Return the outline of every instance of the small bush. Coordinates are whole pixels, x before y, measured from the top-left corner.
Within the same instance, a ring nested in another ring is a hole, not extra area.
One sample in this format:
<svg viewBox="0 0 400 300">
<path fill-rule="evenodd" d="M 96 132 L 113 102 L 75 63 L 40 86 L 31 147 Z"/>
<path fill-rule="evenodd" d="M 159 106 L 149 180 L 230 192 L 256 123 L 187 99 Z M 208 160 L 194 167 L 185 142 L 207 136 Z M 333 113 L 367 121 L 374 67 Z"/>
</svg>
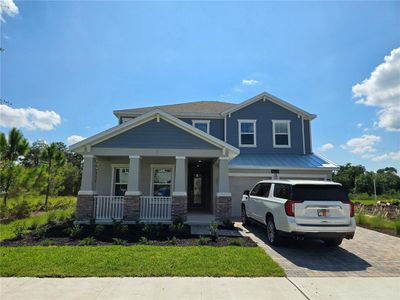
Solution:
<svg viewBox="0 0 400 300">
<path fill-rule="evenodd" d="M 3 204 L 0 204 L 0 219 L 5 219 L 7 218 L 9 214 L 9 210 L 7 206 L 7 204 L 6 206 L 3 202 Z"/>
<path fill-rule="evenodd" d="M 48 228 L 46 227 L 48 226 L 42 225 L 44 226 L 39 226 L 34 230 L 32 234 L 33 234 L 33 236 L 39 239 L 43 239 L 45 236 Z"/>
<path fill-rule="evenodd" d="M 46 239 L 44 241 L 43 239 L 40 243 L 41 246 L 49 246 L 54 245 L 54 242 L 52 240 Z"/>
<path fill-rule="evenodd" d="M 23 200 L 15 203 L 14 206 L 12 206 L 9 213 L 10 213 L 11 217 L 15 219 L 19 219 L 29 217 L 31 210 L 30 204 L 25 200 Z"/>
<path fill-rule="evenodd" d="M 29 227 L 30 230 L 36 230 L 39 226 L 40 224 L 39 219 L 33 219 Z"/>
<path fill-rule="evenodd" d="M 159 237 L 161 232 L 161 226 L 157 224 L 145 224 L 142 229 L 142 231 L 145 237 L 146 237 L 149 239 L 153 239 Z"/>
<path fill-rule="evenodd" d="M 242 246 L 242 244 L 240 240 L 238 239 L 230 239 L 229 241 L 229 245 L 232 246 Z"/>
<path fill-rule="evenodd" d="M 149 243 L 147 238 L 146 237 L 142 237 L 139 239 L 139 243 L 145 245 L 147 245 Z"/>
<path fill-rule="evenodd" d="M 198 244 L 202 246 L 203 245 L 207 245 L 210 239 L 206 237 L 202 236 L 200 236 L 199 239 Z"/>
<path fill-rule="evenodd" d="M 210 236 L 212 241 L 216 242 L 218 239 L 218 225 L 216 223 L 212 222 L 209 226 L 209 230 Z"/>
<path fill-rule="evenodd" d="M 183 218 L 181 217 L 183 216 L 178 216 L 174 219 L 173 223 L 174 225 L 183 224 L 184 222 Z"/>
<path fill-rule="evenodd" d="M 105 230 L 105 226 L 103 225 L 96 225 L 94 231 L 94 235 L 97 237 L 101 236 L 104 232 Z"/>
<path fill-rule="evenodd" d="M 112 227 L 113 225 L 113 233 L 118 236 L 123 234 L 127 232 L 128 232 L 128 226 L 123 224 L 122 225 L 122 221 L 113 220 Z"/>
<path fill-rule="evenodd" d="M 223 226 L 227 229 L 235 229 L 234 224 L 231 220 L 230 218 L 227 218 L 223 220 Z"/>
<path fill-rule="evenodd" d="M 355 220 L 356 218 L 356 223 L 360 225 L 365 225 L 367 222 L 367 218 L 365 214 L 361 212 L 357 214 L 356 213 Z"/>
<path fill-rule="evenodd" d="M 125 246 L 127 245 L 127 241 L 123 239 L 117 238 L 113 238 L 113 241 L 115 245 L 121 245 Z"/>
<path fill-rule="evenodd" d="M 53 225 L 57 224 L 58 220 L 57 213 L 56 215 L 55 211 L 50 211 L 47 216 L 47 224 Z"/>
<path fill-rule="evenodd" d="M 172 224 L 169 226 L 169 230 L 172 235 L 174 236 L 178 236 L 180 237 L 184 235 L 185 231 L 185 225 L 182 223 L 178 223 L 176 224 Z"/>
<path fill-rule="evenodd" d="M 13 228 L 13 232 L 15 236 L 17 239 L 21 239 L 22 238 L 24 233 L 26 229 L 26 228 L 25 224 L 18 224 Z"/>
<path fill-rule="evenodd" d="M 178 244 L 177 243 L 177 239 L 174 235 L 172 238 L 168 240 L 169 242 L 169 244 L 174 245 Z"/>
<path fill-rule="evenodd" d="M 76 239 L 80 237 L 83 231 L 83 227 L 80 225 L 77 224 L 73 226 L 74 227 L 69 228 L 69 235 L 72 239 Z"/>
<path fill-rule="evenodd" d="M 89 246 L 96 245 L 96 240 L 92 237 L 87 237 L 83 239 L 79 242 L 80 247 L 81 246 Z"/>
</svg>

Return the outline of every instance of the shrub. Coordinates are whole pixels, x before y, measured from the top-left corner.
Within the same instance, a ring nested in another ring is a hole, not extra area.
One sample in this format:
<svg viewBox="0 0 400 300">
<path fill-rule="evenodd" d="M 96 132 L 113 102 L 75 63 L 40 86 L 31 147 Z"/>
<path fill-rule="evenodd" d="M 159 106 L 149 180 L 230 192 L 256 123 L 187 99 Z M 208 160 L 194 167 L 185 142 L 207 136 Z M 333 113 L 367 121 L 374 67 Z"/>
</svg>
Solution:
<svg viewBox="0 0 400 300">
<path fill-rule="evenodd" d="M 113 241 L 115 245 L 121 245 L 125 246 L 127 245 L 127 241 L 123 239 L 117 238 L 113 238 Z"/>
<path fill-rule="evenodd" d="M 13 232 L 15 236 L 17 239 L 21 239 L 22 238 L 26 228 L 25 224 L 17 224 L 17 225 L 13 227 Z"/>
<path fill-rule="evenodd" d="M 234 223 L 232 222 L 230 218 L 227 218 L 223 220 L 223 226 L 227 229 L 234 229 L 235 227 L 234 228 Z"/>
<path fill-rule="evenodd" d="M 216 223 L 212 222 L 209 226 L 209 230 L 210 236 L 212 241 L 216 242 L 218 239 L 218 225 Z"/>
<path fill-rule="evenodd" d="M 207 245 L 210 239 L 206 237 L 202 236 L 200 236 L 199 239 L 198 244 L 201 245 Z"/>
<path fill-rule="evenodd" d="M 58 219 L 57 214 L 56 215 L 55 211 L 50 211 L 47 216 L 47 224 L 53 225 L 57 223 Z"/>
<path fill-rule="evenodd" d="M 232 246 L 242 246 L 242 244 L 240 240 L 238 239 L 230 239 L 229 241 L 229 245 Z"/>
<path fill-rule="evenodd" d="M 73 227 L 69 228 L 69 235 L 72 239 L 76 239 L 80 237 L 83 231 L 83 227 L 77 224 L 76 223 Z"/>
<path fill-rule="evenodd" d="M 172 245 L 176 245 L 177 243 L 177 239 L 174 235 L 171 239 L 168 239 L 169 243 Z"/>
<path fill-rule="evenodd" d="M 79 242 L 80 247 L 81 246 L 89 246 L 96 245 L 96 240 L 92 237 L 87 237 L 83 239 Z"/>
<path fill-rule="evenodd" d="M 394 224 L 395 228 L 395 231 L 396 235 L 400 235 L 400 220 L 396 220 L 398 221 L 395 221 L 395 226 Z"/>
<path fill-rule="evenodd" d="M 2 204 L 0 204 L 0 219 L 4 219 L 8 217 L 9 213 L 9 210 L 6 204 L 5 206 L 4 203 Z"/>
<path fill-rule="evenodd" d="M 174 219 L 173 223 L 174 225 L 183 224 L 184 222 L 183 218 L 181 217 L 183 216 L 178 216 Z"/>
<path fill-rule="evenodd" d="M 147 245 L 149 243 L 147 238 L 146 237 L 142 237 L 139 239 L 139 243 L 145 245 Z"/>
<path fill-rule="evenodd" d="M 29 227 L 30 230 L 36 230 L 39 226 L 40 224 L 39 219 L 33 219 Z"/>
<path fill-rule="evenodd" d="M 30 205 L 26 200 L 22 200 L 15 203 L 14 206 L 12 206 L 10 210 L 10 214 L 12 218 L 19 219 L 29 217 L 31 209 Z"/>
<path fill-rule="evenodd" d="M 96 225 L 94 229 L 94 235 L 97 237 L 101 236 L 103 234 L 105 230 L 105 226 L 103 225 Z"/>
<path fill-rule="evenodd" d="M 361 212 L 357 214 L 356 213 L 355 220 L 356 218 L 356 223 L 360 225 L 365 225 L 367 222 L 367 218 L 365 214 Z"/>
<path fill-rule="evenodd" d="M 159 237 L 161 230 L 161 226 L 156 224 L 145 224 L 142 229 L 143 234 L 149 239 L 155 238 Z"/>
<path fill-rule="evenodd" d="M 122 221 L 118 221 L 114 219 L 112 224 L 113 228 L 113 233 L 116 235 L 120 235 L 125 233 L 128 232 L 128 226 L 123 224 L 122 225 Z"/>
<path fill-rule="evenodd" d="M 44 241 L 43 239 L 40 243 L 41 246 L 49 246 L 54 245 L 54 242 L 52 240 L 46 239 Z"/>
<path fill-rule="evenodd" d="M 172 224 L 169 226 L 169 230 L 174 237 L 175 235 L 180 237 L 183 236 L 183 235 L 185 231 L 185 225 L 182 223 L 175 223 L 177 224 Z"/>
<path fill-rule="evenodd" d="M 47 230 L 47 226 L 43 225 L 44 226 L 38 226 L 33 232 L 33 236 L 39 239 L 43 239 L 45 237 Z"/>
</svg>

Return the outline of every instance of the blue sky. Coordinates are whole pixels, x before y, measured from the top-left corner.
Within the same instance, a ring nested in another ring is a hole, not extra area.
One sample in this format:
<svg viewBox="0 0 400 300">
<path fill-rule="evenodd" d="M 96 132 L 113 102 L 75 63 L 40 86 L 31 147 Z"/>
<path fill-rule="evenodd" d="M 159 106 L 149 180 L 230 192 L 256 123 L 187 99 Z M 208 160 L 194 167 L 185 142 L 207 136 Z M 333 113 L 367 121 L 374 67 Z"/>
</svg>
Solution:
<svg viewBox="0 0 400 300">
<path fill-rule="evenodd" d="M 31 142 L 41 137 L 47 141 L 66 141 L 73 135 L 87 137 L 117 124 L 111 110 L 200 100 L 218 100 L 239 103 L 265 90 L 318 116 L 312 123 L 313 149 L 339 164 L 348 162 L 365 165 L 369 170 L 387 166 L 400 167 L 400 52 L 393 49 L 400 48 L 400 2 L 180 2 L 123 2 L 67 1 L 59 2 L 2 0 L 1 47 L 5 49 L 1 54 L 1 98 L 13 103 L 11 108 L 3 108 L 0 117 L 0 131 L 7 132 L 9 127 L 18 125 Z"/>
</svg>

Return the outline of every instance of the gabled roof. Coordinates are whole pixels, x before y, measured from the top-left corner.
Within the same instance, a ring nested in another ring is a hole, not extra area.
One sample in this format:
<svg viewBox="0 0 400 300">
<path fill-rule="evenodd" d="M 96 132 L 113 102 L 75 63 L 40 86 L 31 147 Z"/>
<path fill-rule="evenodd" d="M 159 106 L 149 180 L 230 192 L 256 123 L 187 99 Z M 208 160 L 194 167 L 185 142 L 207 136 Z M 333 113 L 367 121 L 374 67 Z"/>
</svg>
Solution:
<svg viewBox="0 0 400 300">
<path fill-rule="evenodd" d="M 221 113 L 223 115 L 227 115 L 239 110 L 256 102 L 262 100 L 268 100 L 278 105 L 304 117 L 306 119 L 311 120 L 313 119 L 317 116 L 315 115 L 307 112 L 287 102 L 266 92 L 262 92 L 262 93 L 245 101 L 230 108 L 229 108 Z"/>
<path fill-rule="evenodd" d="M 159 109 L 155 109 L 129 121 L 116 126 L 95 135 L 70 146 L 70 150 L 77 150 L 84 147 L 88 145 L 93 146 L 99 143 L 112 137 L 122 133 L 154 119 L 160 118 L 197 137 L 221 149 L 226 149 L 228 152 L 228 156 L 232 158 L 240 153 L 239 149 L 238 149 L 227 143 L 204 132 L 169 114 Z"/>
<path fill-rule="evenodd" d="M 171 114 L 175 115 L 190 114 L 200 114 L 204 115 L 211 114 L 215 114 L 217 115 L 226 110 L 235 106 L 236 104 L 226 102 L 216 101 L 199 101 L 195 102 L 192 102 L 177 104 L 157 106 L 146 107 L 140 108 L 119 110 L 115 110 L 114 113 L 116 116 L 133 115 L 138 115 L 152 111 L 156 109 L 159 109 Z"/>
</svg>

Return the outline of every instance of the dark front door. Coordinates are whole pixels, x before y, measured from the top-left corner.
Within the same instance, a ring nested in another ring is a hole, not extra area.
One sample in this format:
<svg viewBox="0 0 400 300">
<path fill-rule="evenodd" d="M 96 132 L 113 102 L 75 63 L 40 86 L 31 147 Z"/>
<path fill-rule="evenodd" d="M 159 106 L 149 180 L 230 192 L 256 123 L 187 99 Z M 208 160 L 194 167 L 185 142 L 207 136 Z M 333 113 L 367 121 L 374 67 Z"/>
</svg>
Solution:
<svg viewBox="0 0 400 300">
<path fill-rule="evenodd" d="M 189 188 L 189 208 L 208 209 L 208 203 L 210 191 L 209 187 L 210 177 L 210 172 L 208 163 L 204 162 L 198 162 L 189 164 L 189 180 L 188 184 Z"/>
</svg>

